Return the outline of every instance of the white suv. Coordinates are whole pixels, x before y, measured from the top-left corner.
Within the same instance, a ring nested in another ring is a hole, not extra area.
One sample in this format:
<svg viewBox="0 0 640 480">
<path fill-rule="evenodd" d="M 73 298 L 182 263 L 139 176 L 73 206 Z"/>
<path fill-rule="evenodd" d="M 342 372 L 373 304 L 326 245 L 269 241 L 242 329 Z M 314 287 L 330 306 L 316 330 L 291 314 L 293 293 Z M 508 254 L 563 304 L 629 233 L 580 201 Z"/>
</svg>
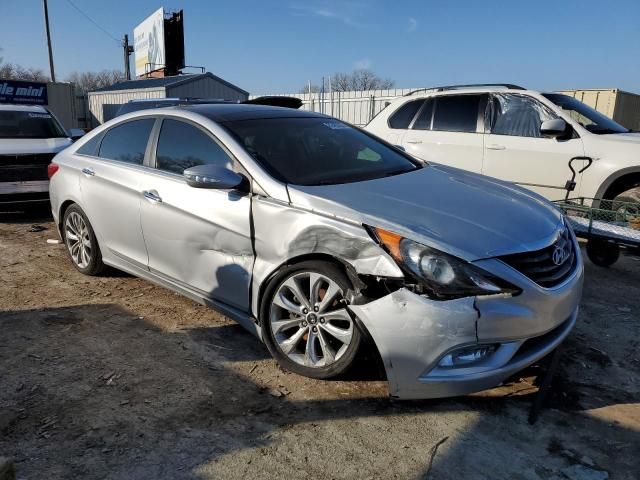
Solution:
<svg viewBox="0 0 640 480">
<path fill-rule="evenodd" d="M 457 86 L 418 90 L 395 100 L 366 126 L 367 130 L 423 160 L 449 165 L 520 184 L 552 200 L 565 198 L 564 185 L 571 175 L 567 162 L 574 157 L 586 157 L 573 163 L 577 170 L 587 165 L 589 157 L 593 164 L 576 178 L 576 187 L 571 196 L 613 199 L 640 203 L 640 133 L 633 133 L 597 111 L 571 97 L 556 93 L 542 93 L 507 84 Z"/>
<path fill-rule="evenodd" d="M 26 206 L 49 201 L 49 186 L 50 162 L 57 153 L 72 144 L 72 139 L 79 137 L 83 132 L 76 129 L 68 133 L 51 112 L 43 106 L 31 105 L 2 104 L 0 108 L 0 208 L 6 205 L 13 206 L 19 204 Z"/>
</svg>

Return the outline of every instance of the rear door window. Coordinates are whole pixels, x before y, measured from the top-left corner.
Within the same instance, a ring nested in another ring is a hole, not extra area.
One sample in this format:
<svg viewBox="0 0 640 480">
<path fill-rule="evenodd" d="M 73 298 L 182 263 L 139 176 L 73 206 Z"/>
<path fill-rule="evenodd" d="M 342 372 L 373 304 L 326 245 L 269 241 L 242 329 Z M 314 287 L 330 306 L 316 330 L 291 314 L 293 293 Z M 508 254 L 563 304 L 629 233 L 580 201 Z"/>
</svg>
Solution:
<svg viewBox="0 0 640 480">
<path fill-rule="evenodd" d="M 433 109 L 434 103 L 433 99 L 428 99 L 419 113 L 411 129 L 418 130 L 430 130 L 433 114 Z"/>
<path fill-rule="evenodd" d="M 171 119 L 164 119 L 162 125 L 156 151 L 156 169 L 183 175 L 184 170 L 197 165 L 212 164 L 232 169 L 233 163 L 231 158 L 222 147 L 215 142 L 212 137 L 199 128 L 185 122 Z"/>
<path fill-rule="evenodd" d="M 389 127 L 393 129 L 408 129 L 410 124 L 421 105 L 425 102 L 422 99 L 420 100 L 412 101 L 405 104 L 401 107 L 393 114 L 391 116 L 388 121 Z"/>
<path fill-rule="evenodd" d="M 144 157 L 150 133 L 155 121 L 153 118 L 144 118 L 146 119 L 135 120 L 127 122 L 112 128 L 105 134 L 100 145 L 99 153 L 99 157 L 119 161 L 136 165 L 142 165 L 144 161 Z"/>
<path fill-rule="evenodd" d="M 448 95 L 436 97 L 435 110 L 433 118 L 432 130 L 441 131 L 460 132 L 475 133 L 477 130 L 479 109 L 482 95 Z"/>
</svg>

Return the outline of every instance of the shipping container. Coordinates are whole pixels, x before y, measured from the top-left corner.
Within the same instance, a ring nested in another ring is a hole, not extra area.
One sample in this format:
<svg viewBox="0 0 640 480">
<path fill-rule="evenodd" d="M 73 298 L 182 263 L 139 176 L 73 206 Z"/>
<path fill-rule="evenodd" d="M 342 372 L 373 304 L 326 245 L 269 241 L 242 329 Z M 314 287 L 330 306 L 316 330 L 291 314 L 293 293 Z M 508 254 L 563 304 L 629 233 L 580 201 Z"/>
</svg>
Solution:
<svg viewBox="0 0 640 480">
<path fill-rule="evenodd" d="M 571 96 L 592 107 L 614 120 L 625 127 L 635 131 L 640 131 L 640 95 L 617 89 L 579 89 L 577 90 L 563 90 L 558 92 Z"/>
</svg>

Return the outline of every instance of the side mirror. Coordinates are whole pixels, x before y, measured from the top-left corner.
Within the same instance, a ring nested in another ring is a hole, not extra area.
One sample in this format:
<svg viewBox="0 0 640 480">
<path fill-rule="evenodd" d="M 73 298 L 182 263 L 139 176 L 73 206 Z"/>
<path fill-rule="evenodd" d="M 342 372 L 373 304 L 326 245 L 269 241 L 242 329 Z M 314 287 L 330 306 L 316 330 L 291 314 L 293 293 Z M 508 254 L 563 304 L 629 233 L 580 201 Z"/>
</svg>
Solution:
<svg viewBox="0 0 640 480">
<path fill-rule="evenodd" d="M 556 118 L 542 122 L 540 129 L 541 134 L 547 137 L 556 138 L 564 135 L 568 132 L 569 126 L 563 119 Z"/>
<path fill-rule="evenodd" d="M 80 138 L 85 135 L 85 131 L 81 129 L 77 128 L 73 128 L 75 129 L 70 129 L 69 134 L 70 132 L 70 138 L 74 141 L 78 140 Z"/>
<path fill-rule="evenodd" d="M 239 186 L 244 182 L 245 178 L 241 175 L 229 169 L 215 165 L 208 164 L 191 167 L 185 170 L 183 174 L 188 185 L 195 188 L 218 189 L 232 189 Z"/>
</svg>

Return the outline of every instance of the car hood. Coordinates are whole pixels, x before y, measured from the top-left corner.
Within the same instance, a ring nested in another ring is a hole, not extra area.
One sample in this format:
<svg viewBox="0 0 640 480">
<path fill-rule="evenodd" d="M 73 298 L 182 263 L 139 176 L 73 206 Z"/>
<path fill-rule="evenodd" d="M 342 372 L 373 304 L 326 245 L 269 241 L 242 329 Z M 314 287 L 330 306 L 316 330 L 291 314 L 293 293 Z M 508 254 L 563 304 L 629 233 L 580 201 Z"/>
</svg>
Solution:
<svg viewBox="0 0 640 480">
<path fill-rule="evenodd" d="M 539 249 L 551 243 L 562 221 L 562 215 L 547 201 L 538 195 L 515 185 L 492 178 L 440 165 L 431 164 L 419 170 L 386 178 L 354 183 L 326 186 L 288 186 L 292 205 L 368 225 L 388 229 L 407 237 L 470 261 L 507 254 Z"/>
<path fill-rule="evenodd" d="M 9 154 L 22 154 L 45 153 L 57 153 L 72 144 L 72 141 L 68 138 L 65 137 L 61 138 L 37 139 L 12 139 L 0 138 L 0 155 Z"/>
<path fill-rule="evenodd" d="M 625 133 L 609 134 L 599 135 L 599 137 L 608 140 L 612 141 L 616 141 L 635 144 L 640 144 L 640 133 L 634 132 L 628 132 L 630 133 Z"/>
</svg>

